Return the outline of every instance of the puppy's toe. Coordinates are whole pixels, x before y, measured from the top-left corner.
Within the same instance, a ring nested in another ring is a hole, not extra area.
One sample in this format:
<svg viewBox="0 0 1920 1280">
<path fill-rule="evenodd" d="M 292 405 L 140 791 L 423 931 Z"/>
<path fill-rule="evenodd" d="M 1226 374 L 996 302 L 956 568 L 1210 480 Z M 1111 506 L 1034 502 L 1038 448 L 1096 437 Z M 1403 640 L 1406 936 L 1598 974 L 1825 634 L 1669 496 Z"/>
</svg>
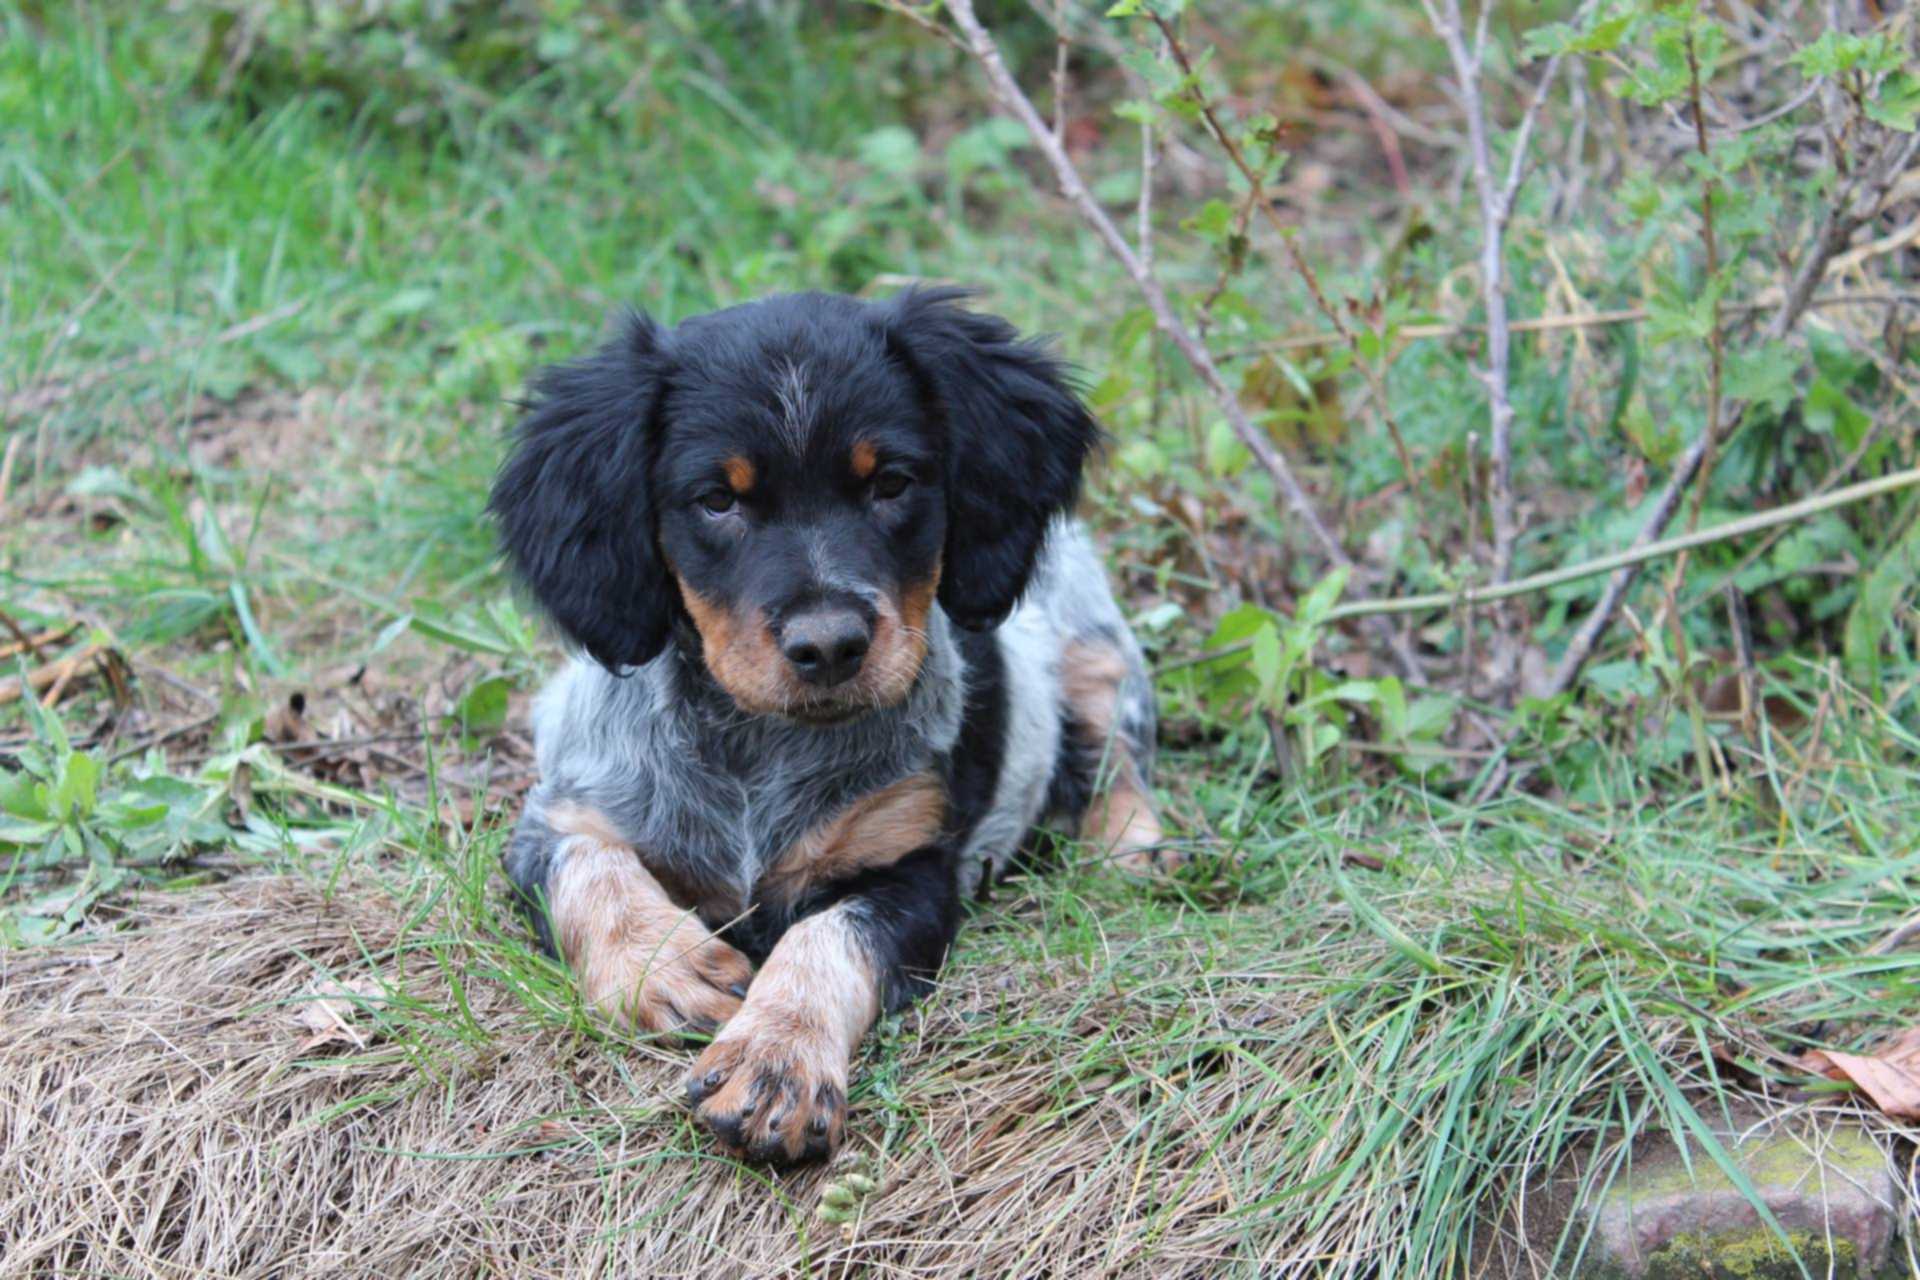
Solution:
<svg viewBox="0 0 1920 1280">
<path fill-rule="evenodd" d="M 674 1025 L 666 1029 L 685 1033 L 709 1035 L 723 1027 L 741 1008 L 741 998 L 730 992 L 702 982 L 689 984 L 671 1001 L 671 1012 L 675 1020 Z"/>
<path fill-rule="evenodd" d="M 772 1036 L 752 1035 L 718 1039 L 696 1060 L 688 1076 L 687 1090 L 697 1118 L 731 1153 L 762 1162 L 782 1164 L 821 1159 L 836 1150 L 844 1134 L 846 1111 L 844 1071 L 806 1051 L 805 1036 L 789 1042 Z"/>
<path fill-rule="evenodd" d="M 626 1010 L 635 1029 L 664 1034 L 710 1034 L 726 1024 L 741 1008 L 741 998 L 725 987 L 709 981 L 690 961 L 685 960 L 648 972 Z"/>
<path fill-rule="evenodd" d="M 1164 876 L 1177 870 L 1189 862 L 1185 850 L 1163 843 L 1149 845 L 1125 847 L 1116 850 L 1112 857 L 1113 865 L 1129 875 L 1144 877 Z"/>
<path fill-rule="evenodd" d="M 694 967 L 704 981 L 716 989 L 729 993 L 737 999 L 743 999 L 754 975 L 753 965 L 742 952 L 715 938 L 697 950 L 692 957 Z"/>
</svg>

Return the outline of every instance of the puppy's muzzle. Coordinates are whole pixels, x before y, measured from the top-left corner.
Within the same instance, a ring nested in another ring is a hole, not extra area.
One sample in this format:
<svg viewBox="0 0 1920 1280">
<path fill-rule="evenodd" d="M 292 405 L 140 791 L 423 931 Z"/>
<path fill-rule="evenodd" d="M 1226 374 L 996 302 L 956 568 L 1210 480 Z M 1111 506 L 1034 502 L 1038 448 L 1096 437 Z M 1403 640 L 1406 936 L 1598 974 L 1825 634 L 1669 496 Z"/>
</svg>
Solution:
<svg viewBox="0 0 1920 1280">
<path fill-rule="evenodd" d="M 853 607 L 835 604 L 815 607 L 788 617 L 780 629 L 780 651 L 796 674 L 809 685 L 825 689 L 845 683 L 859 673 L 874 638 L 872 620 Z"/>
</svg>

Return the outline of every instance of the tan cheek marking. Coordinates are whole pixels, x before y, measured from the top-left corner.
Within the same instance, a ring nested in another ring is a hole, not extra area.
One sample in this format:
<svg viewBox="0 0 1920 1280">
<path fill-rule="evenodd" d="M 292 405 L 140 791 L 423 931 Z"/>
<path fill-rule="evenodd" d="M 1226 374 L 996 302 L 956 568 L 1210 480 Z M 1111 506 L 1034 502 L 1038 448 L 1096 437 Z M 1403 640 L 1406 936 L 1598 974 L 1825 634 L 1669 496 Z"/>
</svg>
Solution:
<svg viewBox="0 0 1920 1280">
<path fill-rule="evenodd" d="M 730 456 L 723 462 L 723 470 L 730 489 L 737 495 L 745 495 L 753 488 L 756 476 L 754 467 L 748 459 L 738 456 Z"/>
<path fill-rule="evenodd" d="M 1107 645 L 1076 641 L 1068 644 L 1063 650 L 1060 664 L 1062 696 L 1077 717 L 1103 741 L 1110 736 L 1117 707 L 1119 687 L 1126 673 L 1125 663 L 1120 654 Z"/>
<path fill-rule="evenodd" d="M 877 468 L 877 454 L 875 448 L 870 442 L 861 441 L 854 444 L 851 451 L 851 469 L 854 476 L 863 480 L 870 478 Z"/>
<path fill-rule="evenodd" d="M 763 895 L 782 901 L 792 901 L 812 885 L 843 879 L 863 869 L 887 866 L 936 840 L 946 816 L 945 790 L 932 774 L 916 774 L 868 795 L 798 840 L 760 881 Z"/>
<path fill-rule="evenodd" d="M 925 580 L 908 583 L 902 588 L 897 601 L 883 594 L 878 605 L 874 636 L 866 669 L 862 676 L 875 700 L 885 705 L 899 702 L 909 693 L 924 661 L 928 642 L 928 618 L 937 595 L 942 566 L 937 562 Z"/>
<path fill-rule="evenodd" d="M 704 660 L 709 670 L 744 712 L 759 714 L 782 711 L 801 698 L 803 693 L 790 676 L 788 665 L 778 650 L 764 617 L 756 613 L 745 620 L 695 591 L 684 577 L 677 578 L 687 610 L 701 636 Z"/>
<path fill-rule="evenodd" d="M 688 1022 L 723 1023 L 739 1006 L 728 987 L 751 979 L 751 966 L 738 951 L 715 938 L 696 918 L 673 903 L 630 846 L 619 841 L 606 817 L 585 805 L 561 804 L 545 815 L 550 826 L 563 835 L 548 886 L 548 909 L 557 946 L 572 968 L 584 1000 L 610 1018 L 629 1021 L 646 1030 L 673 1030 Z"/>
</svg>

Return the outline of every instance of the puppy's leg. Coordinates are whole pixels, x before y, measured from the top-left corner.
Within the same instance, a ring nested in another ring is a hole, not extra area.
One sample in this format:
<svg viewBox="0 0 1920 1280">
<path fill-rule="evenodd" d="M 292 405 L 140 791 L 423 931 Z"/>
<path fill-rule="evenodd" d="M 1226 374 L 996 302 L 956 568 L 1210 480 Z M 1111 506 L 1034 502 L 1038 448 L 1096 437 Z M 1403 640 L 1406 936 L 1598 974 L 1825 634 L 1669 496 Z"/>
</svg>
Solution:
<svg viewBox="0 0 1920 1280">
<path fill-rule="evenodd" d="M 584 999 L 608 1017 L 648 1031 L 710 1031 L 734 1015 L 754 971 L 744 955 L 715 937 L 690 911 L 675 905 L 642 863 L 634 847 L 621 841 L 602 815 L 580 805 L 558 804 L 542 816 L 555 839 L 546 868 L 545 885 L 551 940 L 573 969 Z"/>
<path fill-rule="evenodd" d="M 1093 796 L 1081 820 L 1079 836 L 1106 853 L 1117 866 L 1134 873 L 1170 870 L 1185 860 L 1178 850 L 1161 847 L 1165 836 L 1148 791 L 1152 727 L 1151 691 L 1144 677 L 1119 644 L 1105 637 L 1089 637 L 1067 644 L 1061 656 L 1061 688 L 1071 722 L 1069 730 L 1085 734 L 1089 751 L 1098 762 Z"/>
<path fill-rule="evenodd" d="M 931 984 L 959 922 L 954 856 L 949 850 L 930 848 L 916 852 L 887 867 L 863 873 L 836 888 L 845 895 L 799 920 L 780 938 L 753 983 L 744 1005 L 693 1065 L 686 1086 L 698 1120 L 729 1149 L 754 1159 L 783 1162 L 822 1158 L 837 1148 L 843 1135 L 850 1064 L 855 1049 L 881 1011 L 903 1007 Z"/>
</svg>

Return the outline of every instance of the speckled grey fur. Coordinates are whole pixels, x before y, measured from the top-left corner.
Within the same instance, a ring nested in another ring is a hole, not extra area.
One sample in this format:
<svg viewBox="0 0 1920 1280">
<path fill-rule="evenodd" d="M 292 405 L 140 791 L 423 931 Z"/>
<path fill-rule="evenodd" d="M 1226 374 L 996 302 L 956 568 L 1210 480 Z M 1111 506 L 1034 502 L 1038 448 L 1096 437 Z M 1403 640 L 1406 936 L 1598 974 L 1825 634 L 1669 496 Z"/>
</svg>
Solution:
<svg viewBox="0 0 1920 1280">
<path fill-rule="evenodd" d="M 930 615 L 927 658 L 906 702 L 837 727 L 809 727 L 769 716 L 745 717 L 695 668 L 698 660 L 677 642 L 646 666 L 616 676 L 578 656 L 539 694 L 533 716 L 540 779 L 506 858 L 509 875 L 523 892 L 537 896 L 546 884 L 556 841 L 544 814 L 559 801 L 576 801 L 602 812 L 656 870 L 739 912 L 747 911 L 760 876 L 798 838 L 858 797 L 929 767 L 952 748 L 959 731 L 966 674 L 944 614 L 935 606 Z M 1116 723 L 1144 772 L 1150 768 L 1154 730 L 1152 693 L 1139 648 L 1111 596 L 1100 560 L 1077 522 L 1053 527 L 1023 602 L 996 634 L 1005 662 L 1009 702 L 1005 755 L 990 811 L 976 826 L 963 853 L 962 888 L 971 893 L 984 867 L 998 869 L 1043 814 L 1062 731 L 1060 662 L 1068 643 L 1098 637 L 1121 650 L 1127 666 Z"/>
</svg>

